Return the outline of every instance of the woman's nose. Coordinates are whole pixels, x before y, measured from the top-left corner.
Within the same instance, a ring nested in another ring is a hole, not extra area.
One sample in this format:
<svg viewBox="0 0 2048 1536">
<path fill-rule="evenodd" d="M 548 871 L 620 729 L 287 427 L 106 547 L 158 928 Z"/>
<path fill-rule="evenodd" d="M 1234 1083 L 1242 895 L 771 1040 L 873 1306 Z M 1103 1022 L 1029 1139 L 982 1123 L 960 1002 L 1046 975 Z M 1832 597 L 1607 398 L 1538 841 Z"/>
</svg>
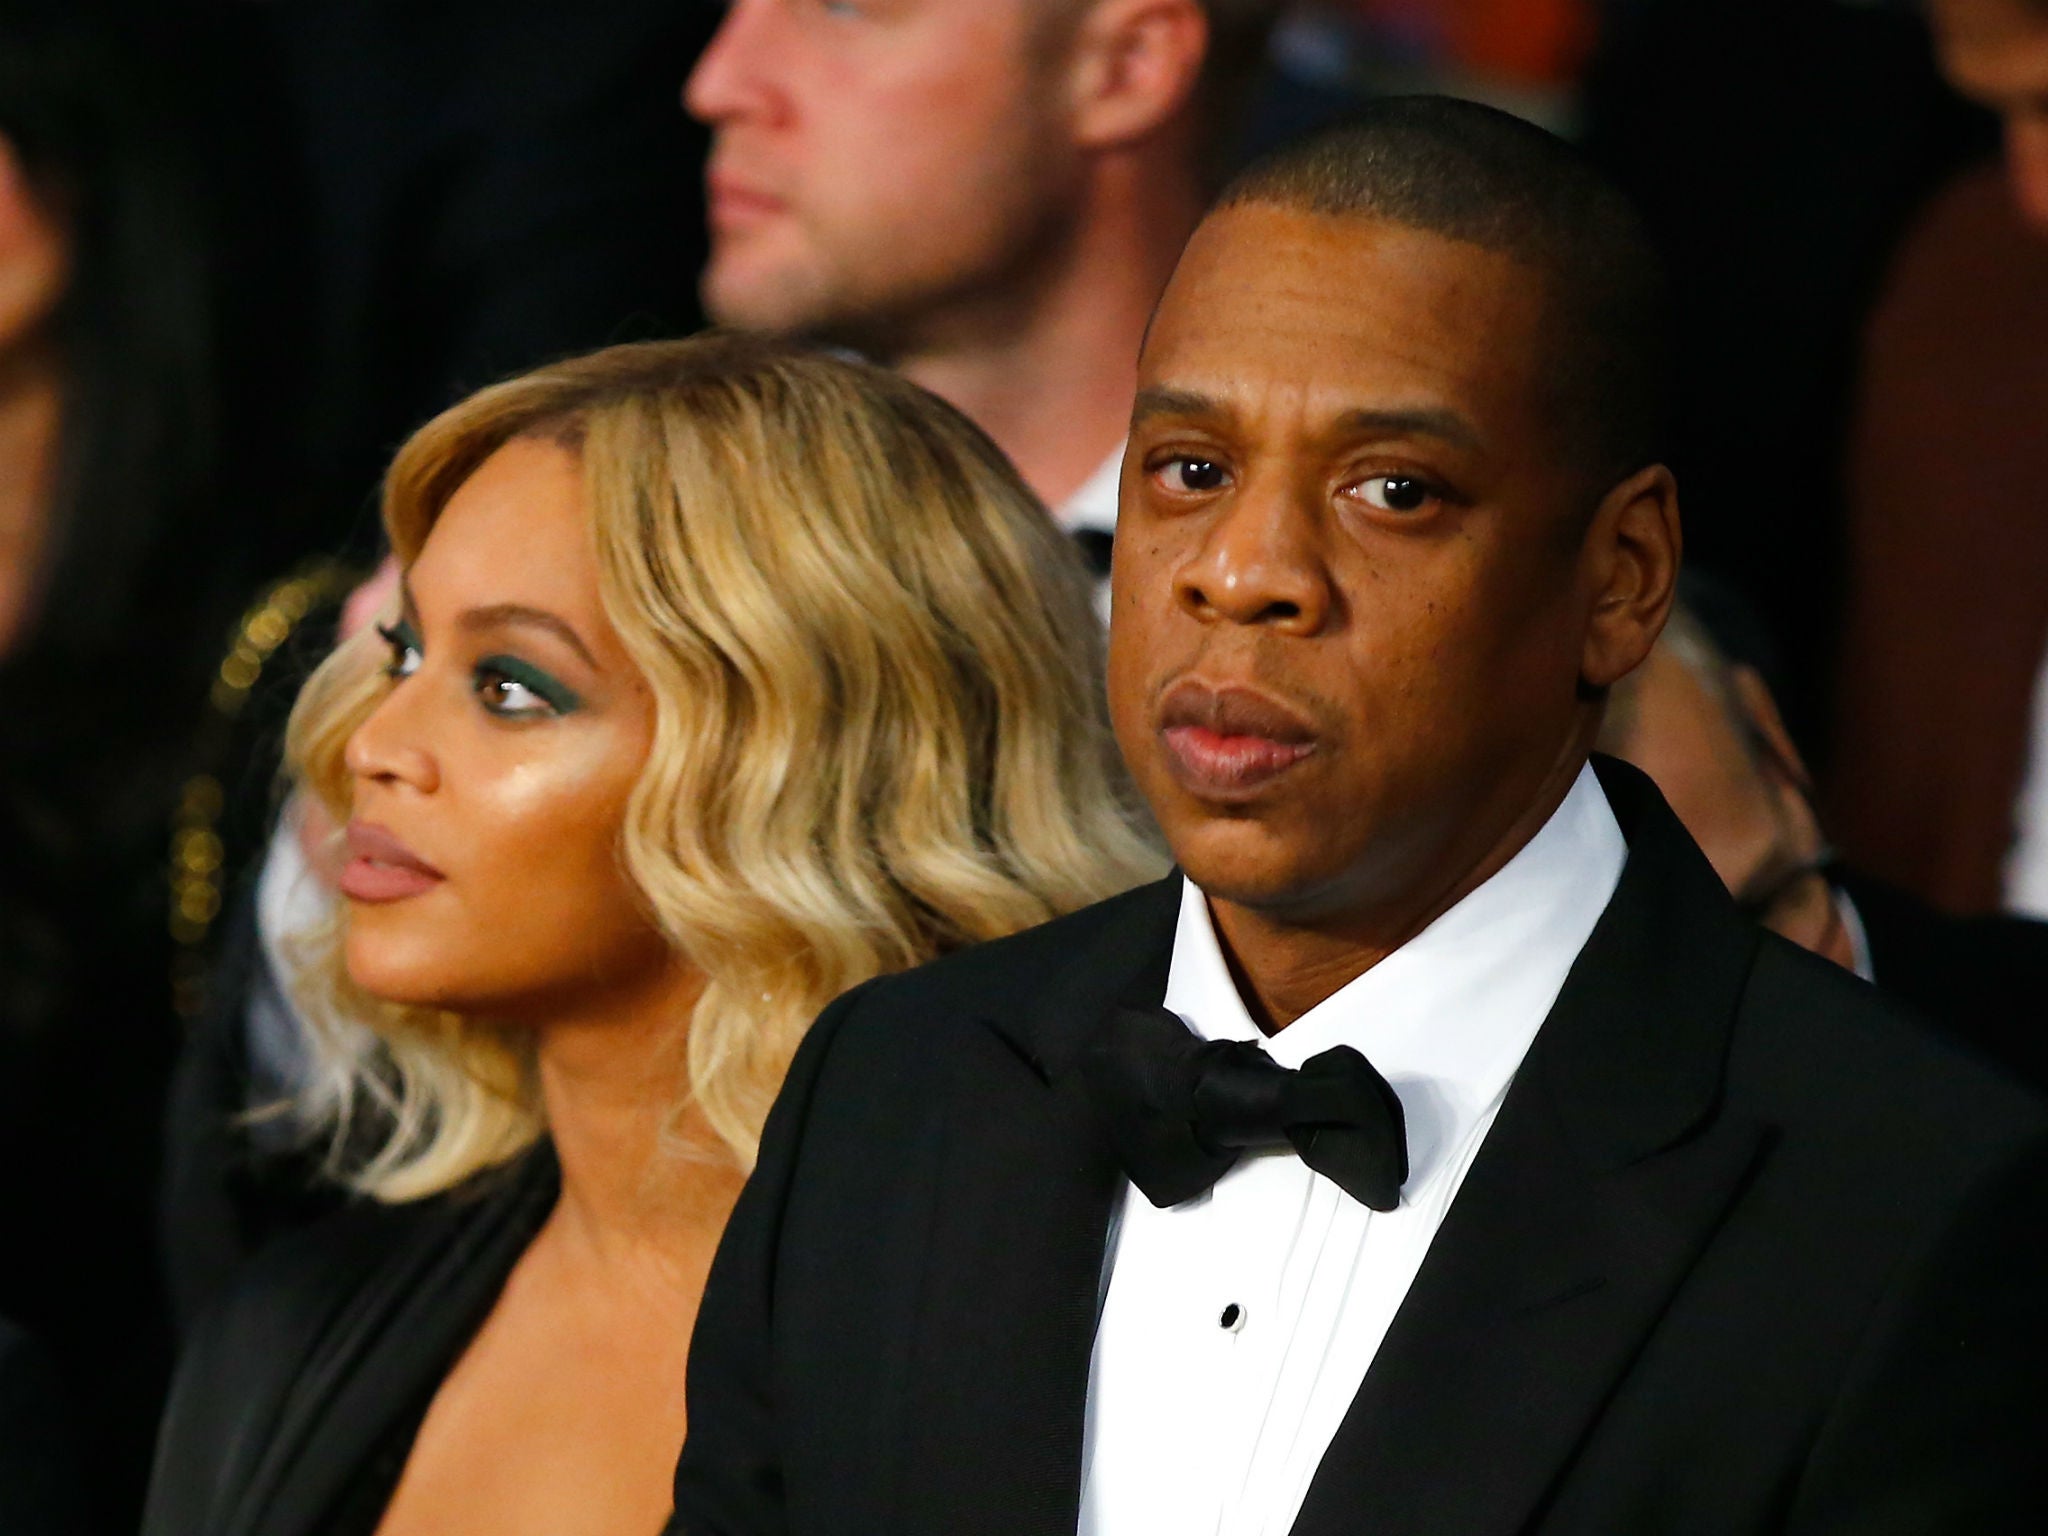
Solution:
<svg viewBox="0 0 2048 1536">
<path fill-rule="evenodd" d="M 405 677 L 395 686 L 350 736 L 344 751 L 344 763 L 357 782 L 373 782 L 429 794 L 439 787 L 438 763 L 422 737 L 417 705 L 419 690 L 411 685 L 413 680 Z"/>
</svg>

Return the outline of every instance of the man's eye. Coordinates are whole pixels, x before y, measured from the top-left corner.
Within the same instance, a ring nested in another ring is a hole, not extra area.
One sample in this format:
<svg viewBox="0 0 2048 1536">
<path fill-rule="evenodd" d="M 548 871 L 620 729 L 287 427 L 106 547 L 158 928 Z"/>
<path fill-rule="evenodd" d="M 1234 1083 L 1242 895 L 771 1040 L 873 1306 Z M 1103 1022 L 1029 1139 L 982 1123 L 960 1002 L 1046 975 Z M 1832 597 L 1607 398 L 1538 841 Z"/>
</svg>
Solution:
<svg viewBox="0 0 2048 1536">
<path fill-rule="evenodd" d="M 1218 489 L 1226 483 L 1227 475 L 1223 467 L 1213 461 L 1197 457 L 1183 455 L 1166 460 L 1157 471 L 1168 490 L 1183 493 L 1200 494 Z"/>
<path fill-rule="evenodd" d="M 416 673 L 421 661 L 420 644 L 407 624 L 388 626 L 379 624 L 376 629 L 391 650 L 391 656 L 384 669 L 387 676 L 395 680 L 402 679 Z"/>
<path fill-rule="evenodd" d="M 1440 498 L 1440 493 L 1427 482 L 1410 476 L 1394 475 L 1381 475 L 1368 478 L 1357 483 L 1358 494 L 1370 505 L 1396 513 L 1410 513 L 1420 511 Z"/>
</svg>

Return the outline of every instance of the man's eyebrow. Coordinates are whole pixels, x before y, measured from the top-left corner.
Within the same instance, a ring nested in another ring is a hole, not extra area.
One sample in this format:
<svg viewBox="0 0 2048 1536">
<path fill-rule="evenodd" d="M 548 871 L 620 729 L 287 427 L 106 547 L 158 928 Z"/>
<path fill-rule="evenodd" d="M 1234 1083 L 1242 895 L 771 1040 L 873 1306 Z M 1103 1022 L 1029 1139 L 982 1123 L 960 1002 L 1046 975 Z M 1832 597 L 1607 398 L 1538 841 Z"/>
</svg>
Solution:
<svg viewBox="0 0 2048 1536">
<path fill-rule="evenodd" d="M 1164 415 L 1183 416 L 1214 416 L 1226 414 L 1227 408 L 1218 400 L 1198 392 L 1161 386 L 1140 389 L 1135 399 L 1132 414 L 1132 426 L 1137 426 L 1153 417 Z"/>
<path fill-rule="evenodd" d="M 1433 437 L 1463 448 L 1476 449 L 1480 446 L 1478 435 L 1466 418 L 1454 410 L 1431 407 L 1394 409 L 1361 409 L 1345 412 L 1338 420 L 1338 429 L 1348 434 L 1379 436 L 1420 436 Z"/>
<path fill-rule="evenodd" d="M 602 670 L 589 649 L 570 625 L 555 615 L 544 610 L 516 603 L 503 603 L 468 609 L 460 617 L 460 626 L 467 630 L 478 631 L 509 625 L 539 628 L 554 635 L 566 644 L 593 670 Z"/>
<path fill-rule="evenodd" d="M 1337 418 L 1336 431 L 1352 435 L 1433 437 L 1460 447 L 1475 449 L 1480 446 L 1478 434 L 1464 416 L 1448 408 L 1420 406 L 1388 409 L 1359 408 L 1345 412 Z M 1227 403 L 1200 392 L 1161 386 L 1140 390 L 1134 405 L 1131 424 L 1135 427 L 1156 416 L 1215 417 L 1231 414 Z"/>
</svg>

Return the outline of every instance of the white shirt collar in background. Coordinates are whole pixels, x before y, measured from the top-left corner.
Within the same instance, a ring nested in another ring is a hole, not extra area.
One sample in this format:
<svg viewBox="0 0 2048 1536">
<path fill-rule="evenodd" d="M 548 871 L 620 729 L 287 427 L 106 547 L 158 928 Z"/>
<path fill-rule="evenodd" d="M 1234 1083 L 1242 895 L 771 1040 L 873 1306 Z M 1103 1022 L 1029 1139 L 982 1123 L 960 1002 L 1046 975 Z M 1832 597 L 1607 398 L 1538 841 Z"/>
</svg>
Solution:
<svg viewBox="0 0 2048 1536">
<path fill-rule="evenodd" d="M 1063 504 L 1053 512 L 1056 520 L 1067 533 L 1094 532 L 1113 536 L 1117 525 L 1119 480 L 1125 444 L 1120 444 Z"/>
</svg>

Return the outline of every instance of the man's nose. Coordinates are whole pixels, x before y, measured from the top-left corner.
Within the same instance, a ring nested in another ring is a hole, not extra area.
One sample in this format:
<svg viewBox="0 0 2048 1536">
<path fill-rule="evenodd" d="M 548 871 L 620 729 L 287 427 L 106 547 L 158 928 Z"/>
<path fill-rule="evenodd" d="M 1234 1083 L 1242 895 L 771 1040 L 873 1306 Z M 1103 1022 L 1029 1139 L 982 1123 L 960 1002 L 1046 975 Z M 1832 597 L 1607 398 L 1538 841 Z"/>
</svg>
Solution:
<svg viewBox="0 0 2048 1536">
<path fill-rule="evenodd" d="M 1205 621 L 1267 626 L 1295 636 L 1319 633 L 1330 621 L 1336 598 L 1315 511 L 1288 487 L 1277 483 L 1269 487 L 1249 486 L 1214 516 L 1199 547 L 1176 574 L 1176 598 L 1184 610 Z"/>
<path fill-rule="evenodd" d="M 682 99 L 685 110 L 699 121 L 713 125 L 760 110 L 770 99 L 768 84 L 760 68 L 773 20 L 762 0 L 734 0 L 684 84 Z"/>
</svg>

